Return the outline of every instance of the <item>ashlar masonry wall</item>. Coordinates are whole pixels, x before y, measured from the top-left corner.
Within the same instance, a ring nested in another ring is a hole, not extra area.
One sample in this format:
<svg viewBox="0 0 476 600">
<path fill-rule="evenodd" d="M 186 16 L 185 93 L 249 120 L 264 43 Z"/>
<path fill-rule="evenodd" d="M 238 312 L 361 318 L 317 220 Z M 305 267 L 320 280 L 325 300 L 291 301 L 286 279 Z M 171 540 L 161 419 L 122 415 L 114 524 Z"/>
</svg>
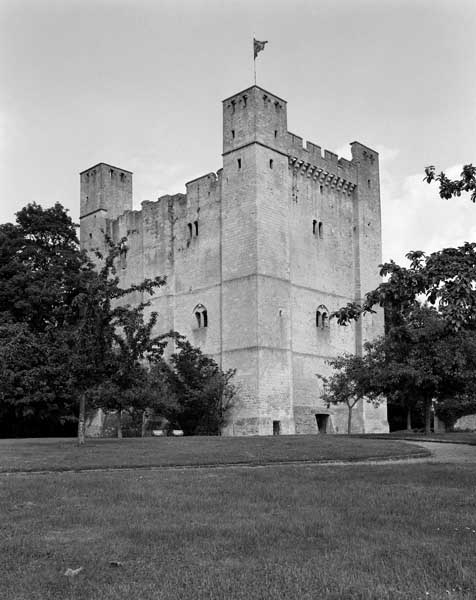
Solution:
<svg viewBox="0 0 476 600">
<path fill-rule="evenodd" d="M 150 309 L 159 312 L 158 332 L 177 330 L 216 359 L 224 369 L 236 367 L 240 398 L 225 434 L 240 435 L 282 433 L 345 432 L 346 409 L 325 407 L 320 400 L 317 373 L 329 373 L 327 360 L 343 352 L 361 352 L 363 342 L 383 332 L 382 315 L 371 316 L 356 325 L 341 327 L 327 318 L 334 309 L 360 297 L 378 283 L 378 265 L 381 260 L 380 199 L 377 153 L 354 141 L 351 162 L 308 142 L 305 149 L 301 138 L 287 131 L 286 102 L 256 85 L 223 101 L 223 168 L 187 183 L 186 194 L 160 197 L 156 202 L 143 202 L 140 212 L 132 210 L 132 174 L 102 163 L 81 174 L 81 244 L 88 249 L 102 246 L 104 230 L 117 241 L 127 236 L 128 250 L 119 267 L 121 283 L 126 285 L 159 275 L 165 275 L 168 283 L 153 296 Z M 387 431 L 385 406 L 375 409 L 365 402 L 354 409 L 354 431 Z"/>
</svg>

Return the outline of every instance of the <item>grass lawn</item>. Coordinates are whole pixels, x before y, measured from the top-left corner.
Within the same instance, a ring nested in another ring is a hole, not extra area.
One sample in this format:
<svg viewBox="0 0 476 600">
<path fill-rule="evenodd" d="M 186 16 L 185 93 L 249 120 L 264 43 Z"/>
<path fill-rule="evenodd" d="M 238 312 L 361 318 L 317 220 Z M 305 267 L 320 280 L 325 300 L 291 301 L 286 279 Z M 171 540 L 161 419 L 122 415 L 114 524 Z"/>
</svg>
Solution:
<svg viewBox="0 0 476 600">
<path fill-rule="evenodd" d="M 410 456 L 418 451 L 417 447 L 395 440 L 382 440 L 351 438 L 344 436 L 310 436 L 245 437 L 237 438 L 208 437 L 160 438 L 91 439 L 82 447 L 78 447 L 75 439 L 60 439 L 0 440 L 0 471 L 25 470 L 31 471 L 49 469 L 55 470 L 112 467 L 133 467 L 154 466 L 231 464 L 244 463 L 259 464 L 284 461 L 354 460 L 398 456 Z"/>
<path fill-rule="evenodd" d="M 476 445 L 476 432 L 452 432 L 432 433 L 428 436 L 423 433 L 400 431 L 387 434 L 364 434 L 358 436 L 367 439 L 395 439 L 430 442 L 431 441 L 451 443 L 462 443 L 470 445 Z"/>
<path fill-rule="evenodd" d="M 385 465 L 313 466 L 274 466 L 261 469 L 232 468 L 224 469 L 128 471 L 0 475 L 0 596 L 2 600 L 128 600 L 132 599 L 201 600 L 327 600 L 366 599 L 381 600 L 456 599 L 473 600 L 476 596 L 476 465 L 393 464 Z M 66 568 L 84 568 L 76 577 L 65 577 Z"/>
</svg>

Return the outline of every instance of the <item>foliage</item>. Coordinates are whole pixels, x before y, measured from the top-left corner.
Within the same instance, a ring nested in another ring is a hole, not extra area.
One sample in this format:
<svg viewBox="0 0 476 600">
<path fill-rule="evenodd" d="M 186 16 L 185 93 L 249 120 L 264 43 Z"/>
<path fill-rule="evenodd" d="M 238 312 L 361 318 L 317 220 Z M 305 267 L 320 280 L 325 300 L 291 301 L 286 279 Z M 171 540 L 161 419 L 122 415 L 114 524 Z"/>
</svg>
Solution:
<svg viewBox="0 0 476 600">
<path fill-rule="evenodd" d="M 337 403 L 343 402 L 352 407 L 360 398 L 378 399 L 385 396 L 390 403 L 401 403 L 409 410 L 420 403 L 425 411 L 425 428 L 429 434 L 432 402 L 437 399 L 448 415 L 452 410 L 456 415 L 459 411 L 461 394 L 474 387 L 476 380 L 476 338 L 473 331 L 467 330 L 455 332 L 447 328 L 444 319 L 435 309 L 415 303 L 411 311 L 403 318 L 389 327 L 385 335 L 371 343 L 366 343 L 364 356 L 343 356 L 329 363 L 337 370 L 328 381 L 324 396 L 325 401 Z"/>
<path fill-rule="evenodd" d="M 438 400 L 435 409 L 436 414 L 445 424 L 447 428 L 451 430 L 459 418 L 467 415 L 476 414 L 476 397 L 473 392 L 458 394 L 454 397 L 444 397 Z M 474 390 L 474 385 L 472 389 Z"/>
<path fill-rule="evenodd" d="M 60 205 L 45 209 L 33 203 L 28 205 L 16 214 L 16 224 L 0 224 L 0 388 L 0 417 L 3 422 L 2 433 L 18 430 L 20 423 L 62 422 L 73 416 L 72 400 L 69 388 L 69 373 L 65 365 L 68 347 L 64 333 L 67 326 L 69 306 L 76 292 L 79 281 L 91 266 L 84 255 L 80 253 L 74 225 L 64 208 Z"/>
<path fill-rule="evenodd" d="M 438 175 L 434 166 L 425 167 L 425 176 L 424 180 L 428 183 L 435 181 L 439 182 L 439 193 L 441 198 L 446 199 L 450 199 L 455 196 L 461 196 L 461 192 L 472 192 L 471 197 L 472 202 L 476 202 L 476 168 L 471 164 L 464 166 L 459 179 L 457 180 L 451 180 L 441 171 Z"/>
<path fill-rule="evenodd" d="M 89 270 L 85 275 L 70 308 L 74 325 L 70 330 L 69 369 L 74 388 L 80 396 L 80 409 L 78 433 L 80 443 L 84 442 L 84 424 L 86 399 L 94 402 L 89 407 L 119 410 L 131 406 L 130 402 L 141 403 L 148 394 L 142 394 L 141 380 L 145 377 L 145 369 L 141 362 L 146 358 L 155 359 L 161 356 L 166 343 L 159 337 L 151 337 L 158 315 L 152 311 L 148 321 L 144 321 L 144 311 L 149 303 L 143 301 L 132 307 L 122 302 L 128 294 L 152 294 L 156 288 L 164 285 L 165 279 L 159 276 L 125 288 L 120 287 L 115 264 L 124 250 L 125 238 L 117 244 L 106 236 L 107 255 L 96 253 L 99 264 L 97 270 Z"/>
<path fill-rule="evenodd" d="M 16 224 L 0 225 L 0 416 L 5 420 L 72 418 L 77 410 L 74 405 L 80 400 L 80 423 L 84 423 L 85 403 L 88 398 L 100 407 L 121 409 L 133 399 L 138 403 L 145 402 L 147 375 L 141 361 L 161 356 L 165 342 L 151 335 L 158 316 L 152 312 L 147 322 L 143 315 L 148 302 L 141 302 L 134 308 L 124 304 L 127 294 L 151 294 L 155 288 L 164 284 L 164 278 L 149 279 L 125 289 L 120 288 L 115 264 L 124 248 L 125 239 L 116 244 L 106 238 L 107 255 L 97 254 L 97 268 L 80 249 L 74 224 L 61 204 L 45 210 L 37 204 L 30 204 L 16 214 Z"/>
<path fill-rule="evenodd" d="M 399 266 L 393 261 L 381 265 L 380 275 L 388 278 L 375 289 L 366 294 L 363 304 L 352 302 L 330 315 L 341 325 L 347 325 L 350 321 L 358 319 L 364 313 L 373 312 L 374 306 L 379 305 L 395 314 L 405 315 L 413 306 L 416 300 L 422 298 L 431 305 L 437 307 L 443 318 L 447 327 L 455 331 L 465 328 L 476 329 L 476 243 L 467 242 L 458 248 L 446 248 L 427 255 L 421 251 L 411 251 L 407 255 L 411 265 L 407 268 Z M 429 183 L 437 180 L 440 184 L 440 197 L 448 198 L 472 191 L 471 200 L 476 201 L 476 168 L 471 165 L 465 165 L 460 180 L 452 181 L 443 174 L 435 175 L 434 167 L 427 167 L 425 180 Z"/>
<path fill-rule="evenodd" d="M 321 375 L 316 375 L 323 383 L 323 393 L 321 397 L 324 402 L 328 404 L 345 404 L 348 409 L 348 416 L 347 433 L 350 434 L 352 430 L 352 410 L 358 402 L 365 398 L 372 400 L 376 403 L 380 401 L 379 394 L 374 392 L 375 385 L 374 384 L 375 372 L 371 354 L 367 352 L 364 356 L 345 354 L 326 362 L 335 370 L 330 377 L 325 377 Z"/>
<path fill-rule="evenodd" d="M 168 385 L 167 400 L 163 407 L 164 414 L 174 426 L 176 424 L 183 430 L 185 435 L 219 435 L 228 418 L 234 403 L 237 388 L 231 383 L 235 372 L 234 368 L 223 372 L 212 358 L 203 354 L 199 348 L 194 347 L 181 336 L 177 336 L 175 340 L 178 351 L 171 355 L 170 366 L 163 363 L 159 366 L 165 374 Z"/>
<path fill-rule="evenodd" d="M 59 204 L 46 210 L 34 203 L 26 206 L 16 214 L 16 225 L 8 223 L 0 226 L 0 320 L 26 324 L 31 331 L 43 331 L 56 327 L 61 327 L 64 321 L 64 310 L 74 295 L 78 280 L 87 264 L 86 257 L 80 252 L 74 224 L 63 207 Z"/>
</svg>

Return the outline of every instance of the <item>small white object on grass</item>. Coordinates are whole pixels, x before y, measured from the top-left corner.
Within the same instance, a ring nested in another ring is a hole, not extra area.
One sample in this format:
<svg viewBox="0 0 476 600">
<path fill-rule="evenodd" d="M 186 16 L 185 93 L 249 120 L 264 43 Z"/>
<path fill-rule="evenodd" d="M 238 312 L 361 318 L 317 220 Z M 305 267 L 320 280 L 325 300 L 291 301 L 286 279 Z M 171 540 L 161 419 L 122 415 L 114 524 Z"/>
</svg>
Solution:
<svg viewBox="0 0 476 600">
<path fill-rule="evenodd" d="M 74 569 L 69 568 L 65 571 L 64 575 L 68 577 L 73 577 L 79 574 L 83 569 L 83 567 L 78 567 L 80 568 Z"/>
</svg>

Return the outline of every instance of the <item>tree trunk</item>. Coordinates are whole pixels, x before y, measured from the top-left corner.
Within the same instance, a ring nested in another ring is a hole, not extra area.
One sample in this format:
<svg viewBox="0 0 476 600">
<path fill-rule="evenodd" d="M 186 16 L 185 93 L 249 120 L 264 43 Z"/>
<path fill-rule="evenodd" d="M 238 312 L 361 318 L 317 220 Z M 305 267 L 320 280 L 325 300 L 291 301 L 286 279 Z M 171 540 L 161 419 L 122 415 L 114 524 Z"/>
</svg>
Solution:
<svg viewBox="0 0 476 600">
<path fill-rule="evenodd" d="M 82 446 L 85 442 L 85 423 L 86 401 L 85 394 L 81 394 L 79 401 L 79 408 L 78 431 L 78 444 Z"/>
<path fill-rule="evenodd" d="M 412 428 L 411 411 L 411 407 L 407 407 L 406 424 L 406 430 L 411 432 Z"/>
<path fill-rule="evenodd" d="M 142 439 L 144 437 L 145 437 L 146 432 L 147 420 L 147 412 L 145 409 L 142 414 L 141 434 Z"/>
<path fill-rule="evenodd" d="M 351 433 L 352 427 L 352 411 L 353 407 L 349 405 L 348 408 L 348 419 L 347 432 L 350 436 Z"/>
<path fill-rule="evenodd" d="M 117 433 L 117 437 L 121 439 L 122 439 L 122 410 L 118 410 L 118 416 Z"/>
<path fill-rule="evenodd" d="M 430 436 L 431 432 L 431 412 L 432 402 L 431 398 L 429 399 L 425 399 L 425 434 Z"/>
</svg>

